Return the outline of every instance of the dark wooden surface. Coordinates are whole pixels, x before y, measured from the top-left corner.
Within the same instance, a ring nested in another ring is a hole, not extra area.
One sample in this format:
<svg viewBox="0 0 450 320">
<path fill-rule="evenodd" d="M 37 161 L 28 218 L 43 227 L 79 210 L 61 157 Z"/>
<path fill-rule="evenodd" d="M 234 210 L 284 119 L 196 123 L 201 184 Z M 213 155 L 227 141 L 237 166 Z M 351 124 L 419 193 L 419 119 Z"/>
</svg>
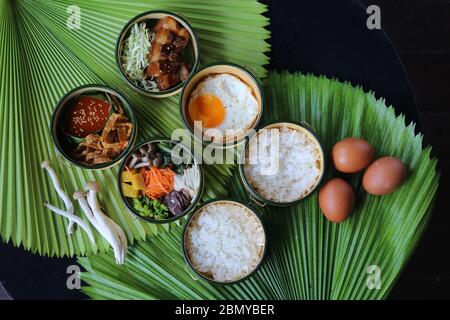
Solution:
<svg viewBox="0 0 450 320">
<path fill-rule="evenodd" d="M 382 14 L 382 27 L 391 39 L 404 65 L 412 86 L 416 99 L 420 123 L 425 143 L 433 146 L 433 154 L 438 157 L 441 174 L 440 185 L 434 211 L 429 227 L 411 260 L 404 271 L 391 294 L 391 298 L 417 298 L 450 299 L 450 251 L 447 247 L 450 243 L 450 214 L 449 210 L 450 174 L 450 150 L 449 146 L 450 126 L 450 0 L 362 0 L 365 5 L 376 4 L 380 6 Z"/>
<path fill-rule="evenodd" d="M 322 74 L 362 85 L 365 90 L 375 90 L 377 95 L 386 98 L 388 104 L 395 105 L 397 112 L 404 112 L 410 122 L 420 120 L 421 131 L 425 134 L 425 143 L 433 145 L 433 152 L 439 159 L 439 166 L 442 172 L 440 188 L 430 225 L 416 251 L 398 281 L 391 294 L 391 298 L 404 299 L 450 298 L 450 218 L 446 196 L 450 190 L 450 153 L 447 140 L 450 136 L 450 109 L 447 99 L 447 93 L 450 89 L 450 1 L 419 0 L 361 0 L 363 5 L 378 4 L 381 8 L 383 31 L 369 31 L 364 27 L 366 16 L 358 0 L 274 0 L 269 2 L 272 37 L 271 68 Z M 74 263 L 74 259 L 53 259 L 37 256 L 10 245 L 0 244 L 0 280 L 15 299 L 55 299 L 84 298 L 80 292 L 67 290 L 65 285 L 67 265 Z"/>
</svg>

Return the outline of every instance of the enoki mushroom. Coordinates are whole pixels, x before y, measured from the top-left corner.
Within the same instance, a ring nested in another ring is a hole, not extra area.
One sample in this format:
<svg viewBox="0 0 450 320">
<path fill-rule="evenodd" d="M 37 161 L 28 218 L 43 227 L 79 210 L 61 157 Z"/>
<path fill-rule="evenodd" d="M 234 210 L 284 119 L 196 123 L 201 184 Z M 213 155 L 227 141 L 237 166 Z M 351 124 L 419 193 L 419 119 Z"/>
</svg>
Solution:
<svg viewBox="0 0 450 320">
<path fill-rule="evenodd" d="M 113 248 L 115 259 L 117 264 L 123 264 L 127 251 L 127 239 L 125 234 L 121 227 L 110 218 L 103 213 L 98 203 L 97 194 L 99 190 L 99 186 L 97 182 L 89 182 L 86 186 L 87 193 L 82 191 L 78 191 L 73 194 L 73 198 L 78 201 L 82 209 L 89 221 L 95 228 L 106 240 Z M 65 204 L 66 210 L 61 209 L 45 201 L 44 206 L 53 212 L 67 218 L 72 226 L 68 232 L 71 233 L 75 224 L 79 225 L 87 234 L 91 242 L 95 245 L 95 239 L 90 227 L 86 222 L 74 214 L 74 207 L 72 201 L 61 187 L 55 172 L 51 166 L 49 161 L 45 160 L 41 165 L 49 174 L 52 180 L 54 186 L 59 196 Z"/>
<path fill-rule="evenodd" d="M 113 248 L 115 259 L 117 264 L 123 264 L 124 262 L 127 250 L 127 238 L 121 227 L 118 225 L 111 219 L 103 213 L 99 205 L 97 197 L 97 193 L 99 190 L 99 186 L 97 182 L 89 182 L 86 186 L 87 194 L 81 190 L 74 193 L 73 198 L 79 201 L 81 207 L 91 223 Z"/>
<path fill-rule="evenodd" d="M 69 219 L 80 226 L 87 234 L 90 240 L 94 245 L 95 243 L 95 239 L 90 227 L 80 218 L 78 216 L 72 215 L 65 211 L 45 201 L 44 206 L 55 213 L 65 217 Z"/>
</svg>

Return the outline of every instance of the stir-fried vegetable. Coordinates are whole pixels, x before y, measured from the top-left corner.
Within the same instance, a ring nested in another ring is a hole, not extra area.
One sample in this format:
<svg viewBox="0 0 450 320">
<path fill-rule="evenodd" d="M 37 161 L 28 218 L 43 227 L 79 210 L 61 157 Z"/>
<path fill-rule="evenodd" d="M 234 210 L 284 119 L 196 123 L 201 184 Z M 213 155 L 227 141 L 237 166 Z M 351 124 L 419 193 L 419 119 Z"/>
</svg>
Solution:
<svg viewBox="0 0 450 320">
<path fill-rule="evenodd" d="M 189 207 L 199 190 L 200 176 L 197 168 L 193 168 L 193 159 L 187 159 L 188 153 L 177 155 L 179 160 L 186 158 L 184 162 L 174 161 L 172 151 L 173 145 L 171 142 L 162 141 L 158 142 L 151 142 L 145 145 L 139 147 L 136 151 L 132 153 L 131 157 L 121 174 L 122 192 L 125 197 L 129 198 L 129 202 L 138 214 L 144 217 L 154 219 L 166 219 L 170 217 L 181 215 Z"/>
<path fill-rule="evenodd" d="M 169 216 L 169 212 L 167 206 L 157 200 L 153 200 L 147 197 L 143 196 L 141 197 L 133 199 L 133 206 L 136 211 L 138 211 L 141 216 L 150 218 L 159 219 L 167 219 Z"/>
<path fill-rule="evenodd" d="M 171 212 L 175 215 L 179 215 L 182 214 L 185 209 L 190 205 L 191 201 L 191 197 L 189 193 L 186 189 L 183 189 L 179 191 L 174 190 L 165 196 L 164 201 L 164 202 L 168 207 L 170 211 Z"/>
<path fill-rule="evenodd" d="M 136 190 L 131 187 L 133 186 L 127 183 L 123 183 L 122 181 L 121 186 L 121 188 L 124 195 L 124 196 L 132 198 L 137 198 L 139 195 L 139 190 Z"/>
<path fill-rule="evenodd" d="M 158 91 L 157 83 L 151 79 L 149 80 L 145 79 L 144 71 L 148 64 L 148 60 L 147 56 L 150 50 L 153 33 L 149 33 L 145 23 L 141 23 L 139 24 L 134 24 L 130 30 L 130 34 L 124 44 L 123 50 L 123 54 L 121 58 L 123 63 L 122 66 L 128 78 L 134 82 L 135 84 L 143 87 L 147 90 Z"/>
<path fill-rule="evenodd" d="M 145 185 L 145 195 L 151 199 L 157 199 L 162 197 L 166 195 L 173 190 L 174 184 L 174 180 L 175 172 L 168 168 L 163 169 L 159 169 L 155 167 L 149 168 L 140 168 L 140 174 L 144 177 Z"/>
</svg>

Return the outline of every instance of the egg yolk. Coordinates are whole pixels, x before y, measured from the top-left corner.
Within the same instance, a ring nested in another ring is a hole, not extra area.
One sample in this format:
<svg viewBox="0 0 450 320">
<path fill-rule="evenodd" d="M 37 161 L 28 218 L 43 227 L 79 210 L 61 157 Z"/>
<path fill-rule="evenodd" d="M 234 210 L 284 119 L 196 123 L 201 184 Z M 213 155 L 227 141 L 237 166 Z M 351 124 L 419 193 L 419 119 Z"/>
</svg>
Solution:
<svg viewBox="0 0 450 320">
<path fill-rule="evenodd" d="M 190 102 L 189 107 L 189 114 L 190 118 L 193 122 L 197 121 L 201 121 L 204 128 L 213 128 L 218 126 L 224 121 L 225 117 L 225 108 L 222 102 L 218 97 L 211 95 L 201 95 L 194 98 L 194 100 Z"/>
</svg>

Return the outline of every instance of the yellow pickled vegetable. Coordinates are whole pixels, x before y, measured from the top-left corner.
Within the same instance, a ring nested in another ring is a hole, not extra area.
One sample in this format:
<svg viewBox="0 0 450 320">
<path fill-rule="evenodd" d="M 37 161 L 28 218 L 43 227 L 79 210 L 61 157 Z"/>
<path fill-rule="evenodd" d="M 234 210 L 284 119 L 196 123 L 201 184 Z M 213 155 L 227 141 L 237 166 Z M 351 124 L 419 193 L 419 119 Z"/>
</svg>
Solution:
<svg viewBox="0 0 450 320">
<path fill-rule="evenodd" d="M 122 176 L 122 181 L 125 182 L 132 182 L 132 177 L 134 173 L 132 171 L 124 170 L 123 169 Z"/>
<path fill-rule="evenodd" d="M 134 198 L 138 198 L 139 196 L 139 191 L 132 188 L 132 185 L 131 185 L 127 183 L 121 183 L 121 186 L 123 194 L 126 197 Z"/>
<path fill-rule="evenodd" d="M 142 191 L 145 189 L 145 185 L 144 178 L 140 173 L 137 173 L 132 175 L 131 180 L 132 188 L 137 191 Z"/>
</svg>

